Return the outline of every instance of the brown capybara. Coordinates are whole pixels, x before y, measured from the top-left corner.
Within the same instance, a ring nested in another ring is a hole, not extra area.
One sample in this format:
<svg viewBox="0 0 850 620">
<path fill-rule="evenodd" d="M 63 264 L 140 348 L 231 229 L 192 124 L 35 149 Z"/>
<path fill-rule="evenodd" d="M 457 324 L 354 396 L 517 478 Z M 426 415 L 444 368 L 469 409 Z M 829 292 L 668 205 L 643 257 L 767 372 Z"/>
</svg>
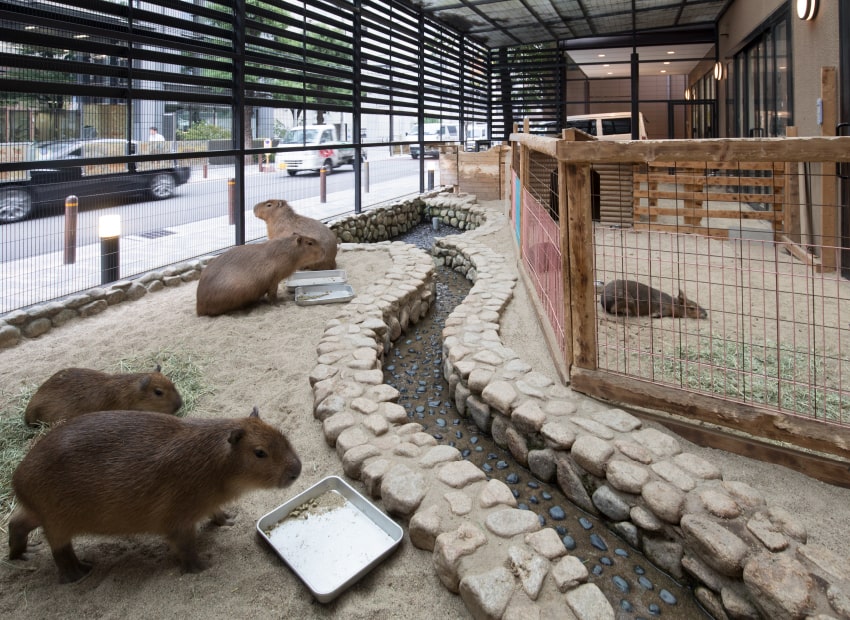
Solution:
<svg viewBox="0 0 850 620">
<path fill-rule="evenodd" d="M 266 295 L 271 303 L 277 302 L 278 287 L 281 281 L 299 269 L 321 258 L 322 250 L 314 238 L 295 234 L 270 240 L 264 243 L 236 246 L 210 261 L 201 273 L 196 294 L 196 310 L 198 315 L 215 316 L 252 305 Z"/>
<path fill-rule="evenodd" d="M 267 226 L 267 237 L 271 239 L 288 236 L 294 233 L 309 236 L 317 240 L 323 251 L 323 257 L 314 264 L 305 265 L 304 269 L 317 270 L 336 269 L 335 259 L 338 247 L 337 235 L 321 221 L 297 214 L 285 199 L 270 199 L 256 204 L 253 208 L 254 215 L 258 218 L 265 221 Z"/>
<path fill-rule="evenodd" d="M 677 299 L 659 290 L 642 283 L 632 280 L 613 280 L 605 285 L 601 294 L 600 302 L 606 312 L 617 315 L 630 316 L 649 316 L 653 318 L 670 317 L 707 318 L 707 311 L 691 300 L 680 290 Z"/>
<path fill-rule="evenodd" d="M 28 425 L 43 423 L 51 424 L 58 421 L 97 411 L 115 410 L 152 411 L 174 415 L 182 405 L 182 398 L 171 380 L 160 372 L 161 368 L 157 366 L 156 371 L 147 373 L 121 373 L 111 374 L 84 368 L 68 368 L 58 371 L 40 386 L 28 403 L 24 417 Z"/>
<path fill-rule="evenodd" d="M 20 559 L 26 551 L 28 533 L 41 525 L 63 583 L 78 581 L 91 571 L 91 565 L 76 558 L 71 539 L 80 534 L 119 535 L 146 533 L 163 535 L 175 550 L 184 572 L 201 572 L 205 567 L 196 549 L 196 525 L 207 516 L 220 526 L 229 523 L 221 507 L 250 490 L 286 487 L 300 475 L 301 463 L 284 434 L 260 419 L 255 408 L 249 417 L 230 419 L 183 419 L 159 413 L 141 411 L 131 416 L 121 411 L 96 412 L 72 419 L 49 432 L 31 448 L 12 475 L 12 487 L 19 502 L 9 521 L 9 559 Z"/>
</svg>

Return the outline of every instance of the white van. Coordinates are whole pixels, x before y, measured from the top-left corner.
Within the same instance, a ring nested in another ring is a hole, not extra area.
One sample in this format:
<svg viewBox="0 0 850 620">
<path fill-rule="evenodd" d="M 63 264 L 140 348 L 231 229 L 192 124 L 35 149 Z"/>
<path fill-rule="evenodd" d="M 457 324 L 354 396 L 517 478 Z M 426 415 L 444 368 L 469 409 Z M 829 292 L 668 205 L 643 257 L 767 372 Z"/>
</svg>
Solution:
<svg viewBox="0 0 850 620">
<path fill-rule="evenodd" d="M 351 164 L 354 168 L 355 160 L 355 149 L 348 147 L 341 147 L 346 131 L 345 126 L 328 124 L 324 125 L 310 125 L 289 129 L 279 145 L 300 145 L 317 147 L 311 150 L 277 153 L 275 157 L 276 170 L 285 171 L 292 177 L 300 171 L 309 171 L 317 173 L 322 169 L 329 175 L 337 166 Z"/>
<path fill-rule="evenodd" d="M 423 130 L 425 145 L 424 157 L 428 157 L 439 158 L 439 149 L 437 144 L 428 144 L 428 142 L 456 142 L 460 140 L 460 135 L 457 123 L 424 123 Z M 409 150 L 411 157 L 415 159 L 419 158 L 420 150 L 418 142 L 419 138 L 419 124 L 413 124 L 404 136 L 404 141 L 417 142 L 417 144 L 411 144 Z"/>
<path fill-rule="evenodd" d="M 631 112 L 617 112 L 613 113 L 605 113 L 568 116 L 565 128 L 575 128 L 595 137 L 599 140 L 614 141 L 632 140 L 632 125 Z M 643 114 L 639 112 L 639 139 L 643 140 L 647 139 L 646 122 Z"/>
</svg>

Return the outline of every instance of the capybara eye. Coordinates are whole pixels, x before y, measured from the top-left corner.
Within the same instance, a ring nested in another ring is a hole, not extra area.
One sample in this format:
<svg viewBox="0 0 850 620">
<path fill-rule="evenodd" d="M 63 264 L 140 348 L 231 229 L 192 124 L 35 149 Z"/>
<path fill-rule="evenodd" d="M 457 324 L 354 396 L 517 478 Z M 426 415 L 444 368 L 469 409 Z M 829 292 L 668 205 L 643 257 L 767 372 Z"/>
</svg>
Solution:
<svg viewBox="0 0 850 620">
<path fill-rule="evenodd" d="M 258 448 L 254 450 L 255 456 L 259 458 L 265 458 L 269 455 L 263 450 Z"/>
<path fill-rule="evenodd" d="M 164 394 L 163 390 L 160 388 L 156 388 L 154 391 L 155 395 L 158 396 L 163 396 Z"/>
</svg>

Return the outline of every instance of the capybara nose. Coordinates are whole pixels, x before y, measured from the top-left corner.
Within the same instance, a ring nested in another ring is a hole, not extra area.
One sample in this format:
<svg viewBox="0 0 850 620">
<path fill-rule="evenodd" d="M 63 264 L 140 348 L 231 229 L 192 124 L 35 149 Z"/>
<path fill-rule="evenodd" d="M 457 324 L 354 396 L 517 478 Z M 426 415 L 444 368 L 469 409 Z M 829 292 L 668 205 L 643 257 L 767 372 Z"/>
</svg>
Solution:
<svg viewBox="0 0 850 620">
<path fill-rule="evenodd" d="M 293 481 L 298 478 L 301 472 L 302 466 L 300 459 L 296 459 L 291 469 L 289 477 L 289 482 Z"/>
</svg>

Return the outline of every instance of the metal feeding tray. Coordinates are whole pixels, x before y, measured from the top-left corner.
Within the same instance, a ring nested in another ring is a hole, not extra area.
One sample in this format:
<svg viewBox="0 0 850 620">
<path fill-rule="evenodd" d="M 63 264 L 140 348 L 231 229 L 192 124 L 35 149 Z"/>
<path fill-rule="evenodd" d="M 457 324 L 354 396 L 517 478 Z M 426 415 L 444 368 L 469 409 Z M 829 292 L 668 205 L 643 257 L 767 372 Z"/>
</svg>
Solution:
<svg viewBox="0 0 850 620">
<path fill-rule="evenodd" d="M 403 537 L 402 528 L 338 476 L 330 476 L 322 480 L 265 515 L 257 523 L 257 530 L 260 535 L 307 586 L 317 600 L 324 603 L 332 600 L 370 571 L 397 548 Z"/>
<path fill-rule="evenodd" d="M 339 284 L 347 282 L 347 273 L 343 270 L 317 270 L 315 271 L 295 271 L 286 281 L 286 285 L 288 289 L 293 290 L 300 286 L 308 286 L 332 284 Z"/>
<path fill-rule="evenodd" d="M 320 284 L 309 286 L 298 286 L 295 290 L 294 296 L 296 304 L 302 306 L 333 303 L 346 302 L 350 300 L 354 297 L 354 290 L 350 285 L 346 284 Z"/>
</svg>

